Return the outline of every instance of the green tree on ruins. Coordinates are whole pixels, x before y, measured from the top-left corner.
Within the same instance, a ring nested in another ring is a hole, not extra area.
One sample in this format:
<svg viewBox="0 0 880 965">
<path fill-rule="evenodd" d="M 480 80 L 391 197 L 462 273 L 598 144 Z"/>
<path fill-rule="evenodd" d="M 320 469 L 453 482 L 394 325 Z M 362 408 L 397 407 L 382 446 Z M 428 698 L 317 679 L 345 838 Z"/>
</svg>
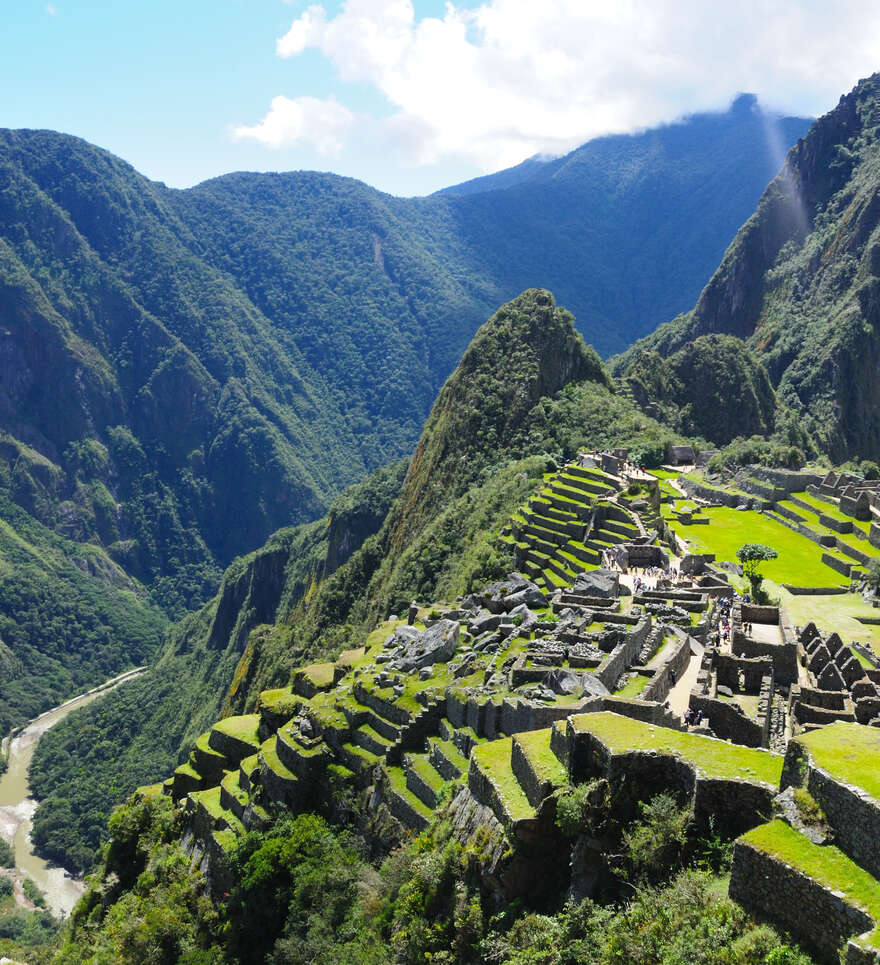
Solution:
<svg viewBox="0 0 880 965">
<path fill-rule="evenodd" d="M 742 566 L 744 576 L 749 580 L 753 599 L 757 600 L 761 592 L 761 586 L 763 578 L 759 570 L 761 563 L 778 558 L 778 552 L 773 548 L 764 544 L 748 543 L 740 547 L 736 555 Z"/>
</svg>

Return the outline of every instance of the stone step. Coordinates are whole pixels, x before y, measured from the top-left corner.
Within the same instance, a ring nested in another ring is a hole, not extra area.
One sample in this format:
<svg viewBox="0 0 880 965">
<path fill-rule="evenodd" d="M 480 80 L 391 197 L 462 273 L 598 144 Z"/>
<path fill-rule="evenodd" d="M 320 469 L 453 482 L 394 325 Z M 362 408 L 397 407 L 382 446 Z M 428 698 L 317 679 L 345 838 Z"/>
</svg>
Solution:
<svg viewBox="0 0 880 965">
<path fill-rule="evenodd" d="M 467 771 L 468 763 L 467 757 L 463 754 L 451 739 L 443 739 L 431 737 L 427 740 L 429 744 L 429 759 L 437 772 L 447 781 L 457 780 Z"/>
<path fill-rule="evenodd" d="M 249 801 L 249 794 L 240 787 L 239 773 L 236 769 L 228 772 L 223 778 L 220 785 L 221 790 L 220 799 L 221 806 L 235 815 L 239 821 L 244 822 L 244 813 Z"/>
<path fill-rule="evenodd" d="M 223 754 L 210 747 L 209 742 L 210 733 L 204 733 L 198 738 L 190 756 L 190 764 L 202 777 L 208 785 L 218 783 L 222 772 L 230 766 Z"/>
<path fill-rule="evenodd" d="M 564 786 L 567 782 L 567 771 L 551 747 L 551 728 L 522 733 L 514 736 L 511 751 L 511 763 L 513 771 L 529 802 L 535 808 L 539 807 L 542 801 L 557 788 Z"/>
<path fill-rule="evenodd" d="M 423 831 L 433 819 L 434 813 L 407 787 L 405 774 L 401 767 L 383 765 L 383 790 L 387 806 L 392 815 L 406 827 L 418 832 Z"/>
<path fill-rule="evenodd" d="M 259 774 L 259 755 L 257 753 L 243 760 L 239 766 L 239 784 L 241 788 L 250 793 Z"/>
<path fill-rule="evenodd" d="M 519 823 L 533 821 L 536 817 L 536 812 L 514 773 L 511 760 L 512 738 L 504 738 L 499 740 L 489 741 L 476 746 L 471 753 L 468 774 L 468 786 L 478 801 L 491 809 L 502 825 L 509 831 L 515 829 Z"/>
<path fill-rule="evenodd" d="M 574 505 L 580 505 L 582 513 L 584 509 L 592 511 L 591 501 L 596 498 L 579 487 L 567 485 L 567 482 L 554 478 L 549 484 L 547 488 L 548 492 L 553 495 L 561 498 L 570 504 L 574 504 L 570 511 L 577 514 L 578 512 Z"/>
<path fill-rule="evenodd" d="M 315 774 L 322 770 L 329 756 L 327 745 L 320 741 L 310 747 L 299 742 L 295 734 L 288 725 L 279 729 L 276 735 L 276 749 L 280 760 L 286 767 L 299 777 L 305 778 Z"/>
<path fill-rule="evenodd" d="M 538 516 L 561 523 L 570 523 L 578 525 L 582 525 L 582 520 L 575 513 L 565 510 L 558 509 L 541 497 L 532 499 L 529 505 L 530 512 Z"/>
<path fill-rule="evenodd" d="M 392 746 L 393 742 L 384 737 L 370 725 L 364 724 L 354 730 L 351 735 L 353 743 L 379 756 L 384 756 Z"/>
<path fill-rule="evenodd" d="M 600 563 L 600 554 L 591 549 L 582 543 L 576 541 L 572 541 L 565 546 L 565 551 L 569 553 L 573 556 L 580 562 L 584 564 L 591 565 Z"/>
<path fill-rule="evenodd" d="M 283 804 L 293 808 L 299 803 L 301 783 L 295 774 L 282 763 L 277 751 L 277 735 L 274 735 L 262 744 L 259 752 L 260 770 L 259 779 L 266 801 Z"/>
<path fill-rule="evenodd" d="M 336 705 L 344 714 L 352 729 L 365 725 L 369 726 L 393 743 L 400 737 L 401 727 L 384 717 L 371 707 L 358 702 L 352 696 L 348 696 L 343 700 L 339 700 Z"/>
<path fill-rule="evenodd" d="M 427 754 L 405 754 L 403 760 L 403 767 L 407 786 L 426 806 L 432 810 L 436 808 L 441 794 L 447 783 L 431 763 Z"/>
<path fill-rule="evenodd" d="M 261 742 L 258 735 L 261 719 L 259 714 L 226 717 L 213 725 L 209 733 L 209 746 L 224 756 L 231 766 L 237 766 L 243 759 L 252 755 L 259 749 Z"/>
<path fill-rule="evenodd" d="M 840 946 L 848 941 L 854 955 L 846 954 L 846 961 L 863 962 L 880 960 L 880 883 L 835 846 L 814 844 L 781 820 L 775 820 L 752 829 L 736 841 L 729 887 L 730 896 L 747 909 L 791 931 L 800 944 L 815 952 L 821 960 L 837 961 Z"/>
<path fill-rule="evenodd" d="M 219 785 L 208 789 L 191 793 L 188 798 L 192 803 L 191 807 L 194 812 L 194 828 L 198 836 L 205 840 L 210 836 L 211 831 L 229 830 L 240 836 L 244 833 L 244 828 L 240 820 L 230 811 L 221 804 L 221 789 Z"/>
<path fill-rule="evenodd" d="M 342 763 L 356 774 L 361 775 L 370 770 L 379 762 L 381 758 L 367 749 L 352 743 L 346 743 L 341 746 L 339 754 Z"/>
<path fill-rule="evenodd" d="M 624 541 L 631 541 L 635 539 L 639 536 L 639 529 L 634 525 L 629 525 L 615 520 L 605 519 L 601 525 L 602 530 L 620 535 Z"/>
<path fill-rule="evenodd" d="M 554 480 L 565 486 L 582 492 L 590 496 L 606 497 L 613 492 L 610 487 L 599 481 L 592 478 L 586 479 L 562 472 Z"/>
<path fill-rule="evenodd" d="M 187 762 L 176 768 L 172 781 L 171 790 L 171 795 L 174 800 L 179 800 L 191 792 L 201 790 L 204 785 L 203 777 L 196 770 L 191 763 Z"/>
<path fill-rule="evenodd" d="M 483 741 L 472 727 L 466 726 L 456 729 L 453 733 L 451 740 L 465 758 L 469 758 L 471 752 L 474 747 Z"/>
<path fill-rule="evenodd" d="M 591 469 L 572 464 L 566 466 L 563 471 L 569 475 L 577 477 L 583 480 L 592 482 L 613 491 L 617 489 L 611 480 L 600 471 L 595 469 Z"/>
<path fill-rule="evenodd" d="M 549 542 L 536 536 L 532 533 L 522 532 L 523 541 L 530 547 L 532 554 L 540 554 L 547 557 L 552 556 L 558 548 L 559 543 L 553 542 Z"/>
</svg>

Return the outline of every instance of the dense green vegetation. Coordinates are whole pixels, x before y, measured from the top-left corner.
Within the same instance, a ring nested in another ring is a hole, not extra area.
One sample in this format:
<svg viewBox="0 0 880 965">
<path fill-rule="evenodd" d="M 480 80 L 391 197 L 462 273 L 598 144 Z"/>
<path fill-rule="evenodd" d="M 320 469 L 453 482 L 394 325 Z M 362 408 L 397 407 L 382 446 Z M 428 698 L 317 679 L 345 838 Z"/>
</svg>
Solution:
<svg viewBox="0 0 880 965">
<path fill-rule="evenodd" d="M 170 800 L 160 795 L 139 795 L 115 812 L 101 871 L 73 915 L 58 962 L 207 963 L 291 963 L 356 961 L 365 963 L 474 962 L 611 965 L 624 960 L 642 963 L 700 962 L 736 965 L 807 965 L 809 960 L 722 896 L 709 856 L 726 853 L 715 841 L 696 837 L 688 813 L 666 794 L 643 804 L 640 817 L 623 829 L 601 807 L 587 817 L 592 832 L 606 835 L 617 884 L 602 900 L 565 901 L 564 894 L 548 896 L 542 909 L 510 903 L 495 914 L 480 885 L 478 846 L 462 848 L 443 821 L 375 865 L 367 860 L 364 845 L 352 832 L 332 828 L 316 815 L 279 816 L 266 831 L 248 833 L 232 849 L 227 860 L 229 891 L 220 907 L 212 907 L 202 893 L 203 880 L 177 848 Z M 574 834 L 585 827 L 581 814 L 571 822 Z"/>
<path fill-rule="evenodd" d="M 695 349 L 703 336 L 725 334 L 744 340 L 766 369 L 780 405 L 792 413 L 802 435 L 838 464 L 846 459 L 875 460 L 880 449 L 880 401 L 875 373 L 880 350 L 877 327 L 880 316 L 880 248 L 876 199 L 880 177 L 880 143 L 877 125 L 880 108 L 880 74 L 860 82 L 790 153 L 784 170 L 767 189 L 755 213 L 737 235 L 693 311 L 660 328 L 616 362 L 618 372 L 632 364 L 638 369 L 638 354 L 647 351 L 667 357 L 667 362 Z M 744 437 L 762 429 L 735 430 Z M 730 435 L 720 433 L 717 441 L 726 442 Z M 804 447 L 797 439 L 788 439 L 789 444 Z"/>
<path fill-rule="evenodd" d="M 686 434 L 706 438 L 717 444 L 726 444 L 736 436 L 771 435 L 775 429 L 777 403 L 766 370 L 742 341 L 733 337 L 711 335 L 697 338 L 666 359 L 652 351 L 637 352 L 624 373 L 624 380 L 640 404 L 653 413 L 662 413 L 663 418 Z"/>
<path fill-rule="evenodd" d="M 234 673 L 254 627 L 283 619 L 308 592 L 314 582 L 332 572 L 380 524 L 400 486 L 406 466 L 400 463 L 377 472 L 336 499 L 327 519 L 276 533 L 263 549 L 235 561 L 225 574 L 219 597 L 201 611 L 186 618 L 171 629 L 161 655 L 147 673 L 69 715 L 41 739 L 31 764 L 30 777 L 34 796 L 41 801 L 34 818 L 33 839 L 38 852 L 75 870 L 89 870 L 107 833 L 107 819 L 113 806 L 139 786 L 164 778 L 186 756 L 194 739 L 219 716 L 230 687 L 246 686 L 248 680 L 235 680 Z"/>
<path fill-rule="evenodd" d="M 0 568 L 0 609 L 9 619 L 0 630 L 0 727 L 7 727 L 152 652 L 158 615 L 113 590 L 146 588 L 155 604 L 174 620 L 212 598 L 224 569 L 238 554 L 250 552 L 278 528 L 319 519 L 343 487 L 411 451 L 433 400 L 479 323 L 506 296 L 531 284 L 553 282 L 581 315 L 581 325 L 605 352 L 692 301 L 730 236 L 773 173 L 774 154 L 753 147 L 765 119 L 747 98 L 726 114 L 706 115 L 636 137 L 603 139 L 535 171 L 533 178 L 509 177 L 426 199 L 393 199 L 354 181 L 323 174 L 232 175 L 180 192 L 148 181 L 119 159 L 74 138 L 44 131 L 0 131 L 0 318 L 8 331 L 4 359 L 10 376 L 0 385 L 0 516 L 9 528 L 2 539 L 56 550 L 51 566 Z M 781 140 L 791 144 L 807 122 L 790 118 L 778 123 Z M 60 607 L 76 616 L 59 627 Z"/>
<path fill-rule="evenodd" d="M 128 577 L 96 546 L 74 542 L 41 525 L 0 493 L 0 637 L 0 733 L 4 733 L 68 697 L 97 684 L 127 668 L 150 661 L 158 650 L 167 621 L 162 612 L 148 602 L 145 590 Z"/>
</svg>

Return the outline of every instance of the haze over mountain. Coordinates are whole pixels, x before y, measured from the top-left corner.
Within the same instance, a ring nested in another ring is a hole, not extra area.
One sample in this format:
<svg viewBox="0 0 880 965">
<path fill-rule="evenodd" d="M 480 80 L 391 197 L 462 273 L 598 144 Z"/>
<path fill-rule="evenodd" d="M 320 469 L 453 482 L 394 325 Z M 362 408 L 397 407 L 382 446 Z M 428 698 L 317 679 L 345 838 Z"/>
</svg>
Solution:
<svg viewBox="0 0 880 965">
<path fill-rule="evenodd" d="M 880 334 L 880 91 L 880 74 L 861 81 L 831 112 L 819 119 L 789 154 L 783 169 L 766 190 L 753 216 L 742 227 L 692 311 L 665 325 L 624 354 L 614 367 L 644 386 L 643 373 L 653 372 L 653 402 L 663 402 L 664 392 L 658 391 L 662 369 L 684 354 L 703 355 L 725 335 L 765 368 L 786 422 L 809 434 L 815 447 L 838 462 L 850 458 L 876 460 L 880 454 Z M 707 408 L 694 380 L 684 380 L 667 398 L 679 407 Z M 754 421 L 752 431 L 766 433 L 774 430 L 774 415 L 765 408 L 764 415 Z M 718 442 L 727 442 L 737 432 L 727 432 Z"/>
</svg>

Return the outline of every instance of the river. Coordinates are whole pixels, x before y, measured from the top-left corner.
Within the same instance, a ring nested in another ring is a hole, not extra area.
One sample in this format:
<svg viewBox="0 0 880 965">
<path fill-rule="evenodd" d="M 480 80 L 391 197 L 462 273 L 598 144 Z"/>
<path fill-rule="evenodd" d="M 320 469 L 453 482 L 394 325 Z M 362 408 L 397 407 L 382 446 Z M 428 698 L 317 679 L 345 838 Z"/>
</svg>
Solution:
<svg viewBox="0 0 880 965">
<path fill-rule="evenodd" d="M 68 915 L 84 890 L 84 881 L 70 876 L 64 869 L 46 862 L 32 852 L 30 837 L 33 816 L 38 803 L 29 796 L 28 769 L 40 737 L 72 711 L 88 704 L 104 693 L 144 672 L 146 668 L 140 667 L 113 678 L 100 686 L 68 701 L 34 719 L 10 741 L 8 737 L 3 740 L 4 751 L 8 748 L 8 769 L 0 778 L 0 835 L 13 845 L 15 850 L 16 869 L 12 876 L 19 902 L 29 907 L 20 888 L 24 876 L 31 878 L 45 896 L 48 908 L 55 916 Z"/>
</svg>

